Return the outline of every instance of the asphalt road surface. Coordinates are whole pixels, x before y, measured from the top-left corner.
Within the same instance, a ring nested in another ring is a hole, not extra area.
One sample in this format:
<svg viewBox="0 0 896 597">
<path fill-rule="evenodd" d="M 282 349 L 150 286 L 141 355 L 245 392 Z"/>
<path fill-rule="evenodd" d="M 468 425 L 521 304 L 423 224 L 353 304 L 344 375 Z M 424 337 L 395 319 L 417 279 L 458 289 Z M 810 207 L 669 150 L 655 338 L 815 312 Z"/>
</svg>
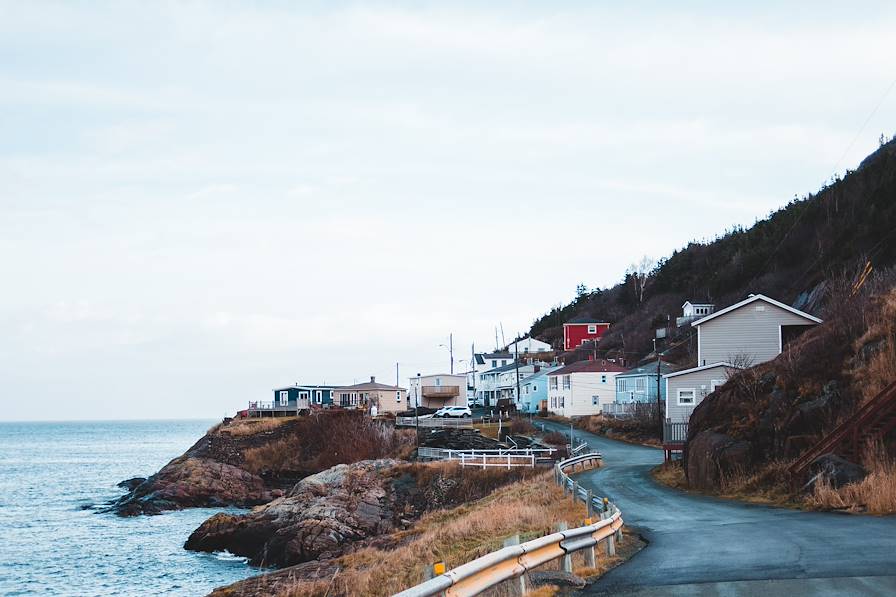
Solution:
<svg viewBox="0 0 896 597">
<path fill-rule="evenodd" d="M 580 483 L 617 504 L 627 525 L 637 527 L 649 545 L 629 561 L 611 571 L 587 590 L 593 594 L 632 595 L 695 595 L 770 596 L 835 595 L 896 595 L 896 518 L 807 512 L 747 504 L 691 494 L 658 485 L 648 472 L 663 460 L 661 450 L 626 444 L 577 430 L 574 434 L 604 455 L 604 467 L 577 475 Z M 544 421 L 545 428 L 568 432 L 569 427 Z"/>
</svg>

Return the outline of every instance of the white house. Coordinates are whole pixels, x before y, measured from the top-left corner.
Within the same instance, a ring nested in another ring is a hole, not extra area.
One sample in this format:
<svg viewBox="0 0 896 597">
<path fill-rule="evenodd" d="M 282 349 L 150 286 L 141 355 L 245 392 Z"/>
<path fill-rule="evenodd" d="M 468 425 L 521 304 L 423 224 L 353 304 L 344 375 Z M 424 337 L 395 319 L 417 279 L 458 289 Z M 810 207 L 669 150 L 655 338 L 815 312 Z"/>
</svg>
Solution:
<svg viewBox="0 0 896 597">
<path fill-rule="evenodd" d="M 493 370 L 515 362 L 514 356 L 506 352 L 497 352 L 493 353 L 474 353 L 474 369 L 468 373 L 468 384 L 474 388 L 474 392 L 476 404 L 493 407 L 497 399 L 496 394 L 496 378 L 487 374 Z"/>
<path fill-rule="evenodd" d="M 550 344 L 528 336 L 508 345 L 505 350 L 512 355 L 516 355 L 518 350 L 519 355 L 526 355 L 534 353 L 552 352 L 552 348 Z"/>
<path fill-rule="evenodd" d="M 626 371 L 624 367 L 605 360 L 590 360 L 577 362 L 560 368 L 548 373 L 548 411 L 558 415 L 568 417 L 599 414 L 604 406 L 615 402 L 616 386 L 615 376 Z"/>
<path fill-rule="evenodd" d="M 820 319 L 760 294 L 755 294 L 740 302 L 693 321 L 691 325 L 697 329 L 698 363 L 697 367 L 665 375 L 666 391 L 665 405 L 667 422 L 686 423 L 694 409 L 705 397 L 725 382 L 730 374 L 740 368 L 756 365 L 775 358 L 789 341 L 810 327 L 821 323 Z"/>
<path fill-rule="evenodd" d="M 681 327 L 694 320 L 702 318 L 713 313 L 715 309 L 715 305 L 710 303 L 698 303 L 687 301 L 682 306 L 682 315 L 683 316 L 676 318 L 676 326 Z"/>
<path fill-rule="evenodd" d="M 411 407 L 418 405 L 429 408 L 441 408 L 445 406 L 467 406 L 466 391 L 467 376 L 463 374 L 430 374 L 410 378 L 409 392 L 408 394 Z"/>
</svg>

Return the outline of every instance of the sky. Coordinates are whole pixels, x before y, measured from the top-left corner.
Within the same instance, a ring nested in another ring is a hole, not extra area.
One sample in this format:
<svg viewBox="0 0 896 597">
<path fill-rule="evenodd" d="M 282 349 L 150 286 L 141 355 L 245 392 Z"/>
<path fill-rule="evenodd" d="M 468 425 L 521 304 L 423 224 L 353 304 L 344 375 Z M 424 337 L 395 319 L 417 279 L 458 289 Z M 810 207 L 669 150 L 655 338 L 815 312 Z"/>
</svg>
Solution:
<svg viewBox="0 0 896 597">
<path fill-rule="evenodd" d="M 576 285 L 611 287 L 643 254 L 656 258 L 736 225 L 750 225 L 795 197 L 811 193 L 876 149 L 881 134 L 896 135 L 896 7 L 891 3 L 722 6 L 709 2 L 551 3 L 136 2 L 0 2 L 0 420 L 223 417 L 289 383 L 395 382 L 420 373 L 446 372 L 448 335 L 453 334 L 457 359 L 494 346 L 495 327 L 501 325 L 508 341 L 541 314 L 573 297 Z"/>
</svg>

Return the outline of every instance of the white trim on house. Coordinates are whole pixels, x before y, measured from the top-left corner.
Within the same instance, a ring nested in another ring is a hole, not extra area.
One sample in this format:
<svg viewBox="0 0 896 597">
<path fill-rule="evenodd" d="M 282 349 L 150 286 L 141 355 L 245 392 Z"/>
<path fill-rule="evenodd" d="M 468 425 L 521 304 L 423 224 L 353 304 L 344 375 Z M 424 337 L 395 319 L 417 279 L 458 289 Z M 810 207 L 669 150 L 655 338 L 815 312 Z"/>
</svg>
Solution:
<svg viewBox="0 0 896 597">
<path fill-rule="evenodd" d="M 710 393 L 714 392 L 717 388 L 725 384 L 727 380 L 723 380 L 713 379 L 710 382 Z"/>
<path fill-rule="evenodd" d="M 289 391 L 287 390 L 285 391 L 279 391 L 279 404 L 280 406 L 284 406 L 288 405 L 289 395 Z"/>
<path fill-rule="evenodd" d="M 684 370 L 663 375 L 664 379 L 672 377 L 676 377 L 682 375 L 687 374 L 706 369 L 722 366 L 738 369 L 741 368 L 726 362 L 719 362 L 711 364 L 700 366 Z"/>
<path fill-rule="evenodd" d="M 679 388 L 677 391 L 677 402 L 679 406 L 690 406 L 695 405 L 696 399 L 696 388 Z M 690 392 L 690 400 L 685 402 L 682 401 L 682 392 Z"/>
<path fill-rule="evenodd" d="M 702 324 L 717 317 L 756 301 L 761 300 L 790 312 L 791 313 L 809 320 L 815 323 L 822 323 L 822 320 L 818 318 L 761 294 L 755 294 L 742 301 L 695 321 L 691 322 L 691 327 L 698 327 Z"/>
</svg>

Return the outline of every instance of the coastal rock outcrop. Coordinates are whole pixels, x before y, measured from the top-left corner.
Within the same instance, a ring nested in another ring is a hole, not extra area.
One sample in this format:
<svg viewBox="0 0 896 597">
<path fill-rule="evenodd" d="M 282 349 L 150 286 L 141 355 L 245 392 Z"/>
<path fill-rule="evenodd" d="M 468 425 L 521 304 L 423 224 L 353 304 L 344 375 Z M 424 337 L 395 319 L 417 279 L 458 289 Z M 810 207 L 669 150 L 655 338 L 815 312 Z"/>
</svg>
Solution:
<svg viewBox="0 0 896 597">
<path fill-rule="evenodd" d="M 129 492 L 106 509 L 121 515 L 156 514 L 163 511 L 192 507 L 250 507 L 266 503 L 285 494 L 301 479 L 329 468 L 336 464 L 403 455 L 413 450 L 413 434 L 370 419 L 361 411 L 335 411 L 299 417 L 229 420 L 213 428 L 181 456 L 171 461 L 158 472 L 146 479 L 133 478 L 119 484 Z"/>
<path fill-rule="evenodd" d="M 157 514 L 163 511 L 194 507 L 227 506 L 252 506 L 268 502 L 278 495 L 282 495 L 282 491 L 270 489 L 262 478 L 238 467 L 210 459 L 185 456 L 174 460 L 154 475 L 133 487 L 131 492 L 113 505 L 113 511 L 124 516 L 143 514 Z"/>
<path fill-rule="evenodd" d="M 255 565 L 287 566 L 312 560 L 330 558 L 340 555 L 354 542 L 392 531 L 401 524 L 395 506 L 399 499 L 390 476 L 381 473 L 398 465 L 401 461 L 383 459 L 336 466 L 301 480 L 290 493 L 245 515 L 218 514 L 208 520 L 192 533 L 184 546 L 188 549 L 208 552 L 225 550 L 248 557 Z"/>
</svg>

